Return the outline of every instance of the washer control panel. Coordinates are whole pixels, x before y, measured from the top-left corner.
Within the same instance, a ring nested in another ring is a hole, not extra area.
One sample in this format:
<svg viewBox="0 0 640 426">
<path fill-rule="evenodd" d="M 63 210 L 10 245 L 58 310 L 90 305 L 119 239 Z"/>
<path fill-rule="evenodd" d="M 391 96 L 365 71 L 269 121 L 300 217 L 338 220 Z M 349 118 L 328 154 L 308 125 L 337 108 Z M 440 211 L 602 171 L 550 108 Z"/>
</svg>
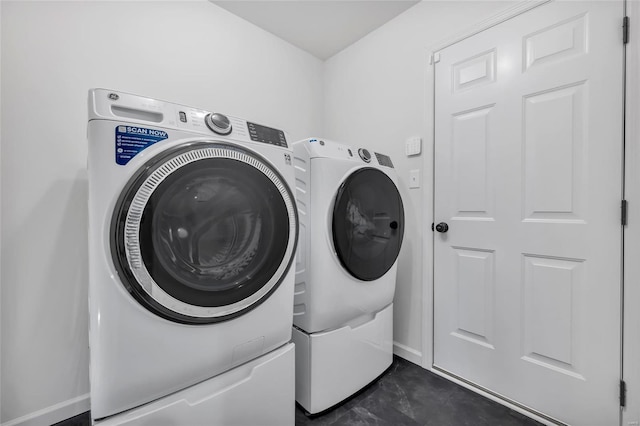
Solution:
<svg viewBox="0 0 640 426">
<path fill-rule="evenodd" d="M 264 143 L 279 148 L 289 149 L 285 131 L 250 122 L 242 118 L 217 112 L 213 112 L 136 95 L 105 89 L 90 89 L 89 94 L 89 120 L 104 119 L 120 121 L 123 130 L 117 130 L 117 148 L 122 149 L 122 161 L 128 161 L 125 157 L 125 143 L 130 143 L 133 150 L 133 145 L 145 138 L 143 142 L 148 145 L 152 142 L 167 139 L 173 139 L 177 137 L 173 130 L 192 132 L 210 137 L 214 134 L 224 136 L 236 142 L 245 142 Z M 125 128 L 131 127 L 130 132 Z"/>
<path fill-rule="evenodd" d="M 250 122 L 247 122 L 247 127 L 249 132 L 249 136 L 252 141 L 265 143 L 274 145 L 282 147 L 287 147 L 286 137 L 283 131 L 254 123 Z"/>
</svg>

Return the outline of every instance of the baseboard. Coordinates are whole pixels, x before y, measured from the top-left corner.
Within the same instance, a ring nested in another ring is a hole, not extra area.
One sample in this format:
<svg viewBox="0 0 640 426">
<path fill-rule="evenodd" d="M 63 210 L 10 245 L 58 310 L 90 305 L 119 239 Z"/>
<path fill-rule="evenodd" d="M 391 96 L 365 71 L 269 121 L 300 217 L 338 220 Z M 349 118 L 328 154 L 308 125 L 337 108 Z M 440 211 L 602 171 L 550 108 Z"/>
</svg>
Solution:
<svg viewBox="0 0 640 426">
<path fill-rule="evenodd" d="M 90 397 L 88 393 L 77 397 L 51 406 L 1 424 L 0 426 L 48 426 L 54 424 L 90 410 Z"/>
<path fill-rule="evenodd" d="M 394 341 L 393 344 L 393 353 L 398 356 L 411 362 L 419 366 L 423 365 L 422 364 L 422 353 L 414 349 L 407 346 Z"/>
</svg>

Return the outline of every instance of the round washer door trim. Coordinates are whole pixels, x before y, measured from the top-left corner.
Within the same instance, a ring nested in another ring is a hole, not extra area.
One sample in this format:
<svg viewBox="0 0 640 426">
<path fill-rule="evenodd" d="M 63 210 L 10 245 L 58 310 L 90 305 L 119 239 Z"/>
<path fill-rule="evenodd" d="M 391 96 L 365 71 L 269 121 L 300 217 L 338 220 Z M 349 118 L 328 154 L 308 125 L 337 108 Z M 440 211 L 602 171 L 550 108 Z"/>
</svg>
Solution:
<svg viewBox="0 0 640 426">
<path fill-rule="evenodd" d="M 135 281 L 124 285 L 138 300 L 142 297 L 149 310 L 159 315 L 177 322 L 201 324 L 227 320 L 251 309 L 259 304 L 278 287 L 291 266 L 297 244 L 298 232 L 298 222 L 297 211 L 292 194 L 280 174 L 271 167 L 268 162 L 249 150 L 223 142 L 207 141 L 180 146 L 163 154 L 161 158 L 152 159 L 132 180 L 120 197 L 113 216 L 111 232 L 114 261 L 120 260 L 120 266 L 125 268 L 125 274 Z M 140 237 L 140 229 L 144 211 L 153 193 L 168 176 L 183 167 L 204 159 L 227 159 L 239 161 L 256 169 L 269 179 L 281 196 L 287 211 L 289 226 L 288 239 L 282 260 L 275 272 L 261 288 L 247 297 L 237 302 L 222 306 L 198 306 L 186 303 L 172 296 L 159 286 L 148 271 L 142 256 Z M 118 232 L 116 224 L 120 221 L 126 208 L 126 216 L 122 229 Z M 123 248 L 126 265 L 122 262 Z M 137 285 L 139 289 L 130 288 L 131 284 Z M 141 289 L 145 294 L 134 294 Z M 134 190 L 136 195 L 130 196 Z M 171 312 L 161 312 L 166 309 Z"/>
</svg>

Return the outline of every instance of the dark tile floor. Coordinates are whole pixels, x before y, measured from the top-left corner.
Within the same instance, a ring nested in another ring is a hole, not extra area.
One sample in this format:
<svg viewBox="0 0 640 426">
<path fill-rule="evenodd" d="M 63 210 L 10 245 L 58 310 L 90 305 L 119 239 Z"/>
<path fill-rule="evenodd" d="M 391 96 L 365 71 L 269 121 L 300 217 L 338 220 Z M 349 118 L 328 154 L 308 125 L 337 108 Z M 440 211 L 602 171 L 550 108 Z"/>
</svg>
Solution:
<svg viewBox="0 0 640 426">
<path fill-rule="evenodd" d="M 296 426 L 306 425 L 321 426 L 354 426 L 365 425 L 388 426 L 509 426 L 541 425 L 540 423 L 466 389 L 399 357 L 395 357 L 392 366 L 376 381 L 352 398 L 326 413 L 316 417 L 306 417 L 298 405 L 296 412 Z"/>
<path fill-rule="evenodd" d="M 533 426 L 539 423 L 444 379 L 418 366 L 395 356 L 392 366 L 376 381 L 359 393 L 345 402 L 321 415 L 310 417 L 306 417 L 301 407 L 296 406 L 295 425 L 330 426 L 358 426 L 362 425 L 393 426 Z M 53 426 L 90 426 L 90 417 L 88 412 L 59 423 Z"/>
</svg>

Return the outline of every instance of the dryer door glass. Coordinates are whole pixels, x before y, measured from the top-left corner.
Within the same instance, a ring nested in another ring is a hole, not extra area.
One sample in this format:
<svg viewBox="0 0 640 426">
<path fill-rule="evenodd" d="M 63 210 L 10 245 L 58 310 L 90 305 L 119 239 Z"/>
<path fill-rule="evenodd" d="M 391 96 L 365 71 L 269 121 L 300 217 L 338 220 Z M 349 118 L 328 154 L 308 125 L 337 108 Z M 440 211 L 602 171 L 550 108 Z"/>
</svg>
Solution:
<svg viewBox="0 0 640 426">
<path fill-rule="evenodd" d="M 333 214 L 332 227 L 334 245 L 340 262 L 350 274 L 359 279 L 369 281 L 382 277 L 395 263 L 402 243 L 404 228 L 404 213 L 402 200 L 395 184 L 383 171 L 371 168 L 362 168 L 350 175 L 341 186 L 336 197 Z"/>
<path fill-rule="evenodd" d="M 264 160 L 249 152 L 227 146 L 215 145 L 174 153 L 151 167 L 133 183 L 115 221 L 114 245 L 118 262 L 128 274 L 132 294 L 146 306 L 162 316 L 182 322 L 205 323 L 228 319 L 256 306 L 276 289 L 290 265 L 297 236 L 296 214 L 291 195 L 282 178 Z"/>
</svg>

